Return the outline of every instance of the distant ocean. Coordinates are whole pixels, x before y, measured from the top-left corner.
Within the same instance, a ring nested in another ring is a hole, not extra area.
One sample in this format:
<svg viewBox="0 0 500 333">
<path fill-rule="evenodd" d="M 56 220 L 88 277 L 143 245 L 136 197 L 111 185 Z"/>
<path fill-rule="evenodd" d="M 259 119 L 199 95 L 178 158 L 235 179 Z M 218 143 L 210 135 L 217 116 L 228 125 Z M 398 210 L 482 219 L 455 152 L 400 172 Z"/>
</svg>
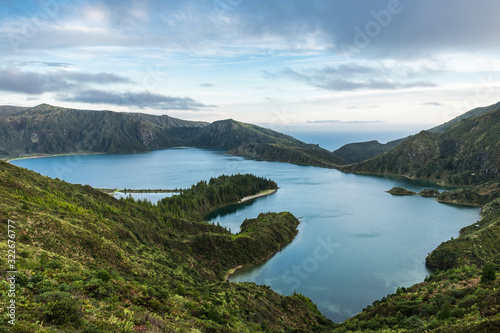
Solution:
<svg viewBox="0 0 500 333">
<path fill-rule="evenodd" d="M 369 132 L 365 131 L 315 131 L 293 130 L 285 131 L 285 133 L 307 143 L 318 144 L 322 147 L 330 151 L 333 151 L 348 143 L 361 142 L 375 140 L 379 141 L 381 143 L 386 143 L 393 140 L 403 138 L 418 133 L 418 131 L 404 130 L 378 131 Z"/>
</svg>

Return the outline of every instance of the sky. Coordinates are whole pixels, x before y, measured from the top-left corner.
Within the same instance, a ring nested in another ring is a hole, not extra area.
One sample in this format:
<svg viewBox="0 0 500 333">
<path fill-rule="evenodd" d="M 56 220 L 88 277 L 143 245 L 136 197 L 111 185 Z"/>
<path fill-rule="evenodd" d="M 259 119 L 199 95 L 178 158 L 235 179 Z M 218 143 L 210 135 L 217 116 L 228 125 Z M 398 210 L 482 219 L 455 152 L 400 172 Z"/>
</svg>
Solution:
<svg viewBox="0 0 500 333">
<path fill-rule="evenodd" d="M 71 108 L 164 114 L 183 119 L 211 121 L 231 118 L 280 130 L 302 128 L 321 130 L 358 128 L 374 130 L 430 128 L 453 118 L 473 108 L 493 104 L 500 101 L 500 1 L 492 0 L 205 0 L 119 0 L 41 0 L 37 1 L 1 0 L 0 25 L 0 105 L 33 106 L 44 103 Z"/>
</svg>

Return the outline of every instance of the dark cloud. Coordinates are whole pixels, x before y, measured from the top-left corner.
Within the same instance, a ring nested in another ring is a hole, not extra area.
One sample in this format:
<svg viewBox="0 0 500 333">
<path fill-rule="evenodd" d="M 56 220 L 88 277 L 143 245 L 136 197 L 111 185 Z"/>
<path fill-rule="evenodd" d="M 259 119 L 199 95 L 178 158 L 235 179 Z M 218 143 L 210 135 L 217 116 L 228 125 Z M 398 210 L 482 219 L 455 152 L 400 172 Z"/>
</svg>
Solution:
<svg viewBox="0 0 500 333">
<path fill-rule="evenodd" d="M 130 79 L 111 73 L 99 73 L 95 74 L 64 71 L 57 71 L 42 73 L 25 71 L 15 68 L 4 68 L 0 70 L 0 90 L 28 94 L 41 94 L 45 92 L 57 92 L 76 88 L 83 84 L 102 84 L 129 83 Z"/>
<path fill-rule="evenodd" d="M 391 69 L 351 65 L 343 65 L 336 67 L 327 66 L 320 68 L 314 68 L 297 71 L 287 67 L 275 73 L 264 71 L 264 78 L 274 79 L 289 78 L 321 89 L 337 91 L 351 91 L 365 89 L 379 89 L 384 90 L 403 89 L 419 87 L 433 87 L 437 85 L 429 81 L 421 81 L 405 82 L 392 79 L 395 74 Z M 406 77 L 404 70 L 397 75 Z M 381 77 L 376 80 L 370 77 Z"/>
<path fill-rule="evenodd" d="M 442 104 L 438 102 L 426 102 L 422 104 L 425 105 L 438 106 L 442 106 Z"/>
<path fill-rule="evenodd" d="M 132 47 L 159 46 L 168 48 L 193 50 L 226 48 L 229 44 L 234 48 L 256 47 L 305 51 L 311 48 L 326 49 L 338 53 L 350 47 L 358 51 L 352 54 L 388 57 L 426 55 L 441 51 L 473 52 L 479 50 L 498 50 L 500 46 L 498 41 L 500 2 L 492 0 L 418 0 L 373 0 L 369 1 L 291 0 L 207 0 L 165 1 L 161 0 L 137 1 L 102 0 L 93 2 L 81 1 L 66 3 L 44 26 L 35 26 L 36 36 L 24 36 L 25 22 L 32 23 L 33 15 L 44 9 L 35 4 L 30 10 L 20 11 L 8 4 L 1 10 L 17 14 L 0 16 L 0 33 L 16 38 L 3 38 L 0 49 L 4 52 L 12 52 L 14 45 L 8 44 L 18 43 L 17 48 L 66 48 L 101 45 Z M 91 27 L 102 23 L 107 29 L 64 29 L 64 23 L 88 19 Z M 91 17 L 84 17 L 85 9 L 91 6 L 106 13 L 104 22 L 94 22 Z"/>
<path fill-rule="evenodd" d="M 94 104 L 106 104 L 122 106 L 128 106 L 142 108 L 150 108 L 168 110 L 196 110 L 202 107 L 214 107 L 211 105 L 205 105 L 191 98 L 185 97 L 174 97 L 148 92 L 114 92 L 92 89 L 88 90 L 83 90 L 70 95 L 62 94 L 57 95 L 56 98 L 61 101 L 72 102 L 78 102 Z"/>
</svg>

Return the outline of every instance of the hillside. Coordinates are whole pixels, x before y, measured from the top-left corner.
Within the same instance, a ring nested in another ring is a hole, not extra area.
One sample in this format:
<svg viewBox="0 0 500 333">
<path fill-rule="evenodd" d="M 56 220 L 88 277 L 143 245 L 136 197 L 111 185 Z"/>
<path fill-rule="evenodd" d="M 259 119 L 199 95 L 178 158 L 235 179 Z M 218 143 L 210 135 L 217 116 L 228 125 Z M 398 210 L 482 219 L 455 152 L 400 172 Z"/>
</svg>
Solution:
<svg viewBox="0 0 500 333">
<path fill-rule="evenodd" d="M 248 144 L 273 143 L 282 144 L 291 146 L 304 147 L 312 146 L 298 140 L 290 136 L 276 132 L 272 130 L 263 128 L 255 125 L 242 123 L 231 119 L 214 122 L 200 130 L 196 134 L 190 141 L 190 146 L 203 147 L 210 147 L 230 149 L 236 148 Z"/>
<path fill-rule="evenodd" d="M 346 144 L 333 152 L 335 156 L 340 157 L 348 163 L 358 163 L 367 160 L 383 153 L 393 148 L 403 142 L 406 138 L 396 139 L 385 144 L 382 144 L 375 140 L 364 142 Z M 486 107 L 481 107 L 473 109 L 445 123 L 427 130 L 432 133 L 441 133 L 463 120 L 481 115 L 495 110 L 500 109 L 500 102 Z"/>
<path fill-rule="evenodd" d="M 245 156 L 257 159 L 270 160 L 302 165 L 309 165 L 330 168 L 345 164 L 344 160 L 333 155 L 333 154 L 326 150 L 314 145 L 302 146 L 295 146 L 271 143 L 262 143 L 260 144 L 249 144 L 238 147 L 229 151 L 230 154 L 233 154 Z"/>
<path fill-rule="evenodd" d="M 471 265 L 482 266 L 488 262 L 492 262 L 500 264 L 500 182 L 497 181 L 486 186 L 482 185 L 471 189 L 461 189 L 451 192 L 447 195 L 438 197 L 444 202 L 456 202 L 470 204 L 478 204 L 483 205 L 481 213 L 482 217 L 481 221 L 461 229 L 459 237 L 443 243 L 430 254 L 426 257 L 426 265 L 443 269 L 456 268 L 465 265 Z"/>
<path fill-rule="evenodd" d="M 406 139 L 398 139 L 385 143 L 387 144 L 382 144 L 375 140 L 364 142 L 346 144 L 333 152 L 334 155 L 343 159 L 348 163 L 356 163 L 361 162 L 381 154 L 395 147 Z"/>
<path fill-rule="evenodd" d="M 44 177 L 30 171 L 0 161 L 0 174 L 1 250 L 7 253 L 7 235 L 14 233 L 16 256 L 15 298 L 16 302 L 15 326 L 8 325 L 6 316 L 2 316 L 0 332 L 53 332 L 68 331 L 91 332 L 127 332 L 148 331 L 152 332 L 189 331 L 215 332 L 286 331 L 322 331 L 332 327 L 332 323 L 317 311 L 311 301 L 301 295 L 282 296 L 265 287 L 249 283 L 230 283 L 223 280 L 227 271 L 235 266 L 258 262 L 270 256 L 295 237 L 299 221 L 288 212 L 260 214 L 256 219 L 244 221 L 239 234 L 233 235 L 224 228 L 201 222 L 195 217 L 186 218 L 190 201 L 202 199 L 199 195 L 180 194 L 181 199 L 166 199 L 158 206 L 129 199 L 117 200 L 88 186 L 74 185 Z M 275 187 L 276 183 L 250 175 L 216 178 L 198 185 L 209 193 L 204 211 L 224 201 L 222 195 L 236 198 L 249 192 L 254 193 L 261 187 Z M 8 299 L 9 282 L 2 279 L 2 299 Z M 168 209 L 174 202 L 181 204 L 177 209 Z M 245 186 L 256 182 L 262 185 L 255 187 Z M 8 233 L 8 224 L 16 227 Z"/>
<path fill-rule="evenodd" d="M 497 273 L 500 267 L 500 189 L 498 182 L 469 189 L 464 194 L 462 189 L 445 193 L 463 203 L 472 204 L 484 204 L 481 221 L 462 229 L 458 238 L 444 242 L 426 258 L 426 264 L 446 271 L 437 271 L 422 282 L 409 288 L 399 288 L 395 294 L 389 295 L 367 307 L 363 312 L 337 326 L 334 332 L 366 331 L 373 332 L 384 330 L 388 332 L 398 332 L 403 329 L 409 332 L 495 332 L 500 332 L 500 280 Z"/>
<path fill-rule="evenodd" d="M 146 115 L 105 111 L 91 111 L 67 109 L 43 104 L 33 108 L 22 109 L 15 113 L 0 118 L 0 143 L 2 148 L 0 154 L 11 157 L 22 155 L 78 153 L 105 153 L 143 152 L 151 149 L 178 146 L 179 141 L 169 135 L 168 130 L 172 128 L 188 128 L 205 126 L 207 123 L 187 122 L 165 116 L 151 118 Z"/>
<path fill-rule="evenodd" d="M 475 117 L 493 111 L 500 109 L 500 102 L 489 106 L 483 107 L 479 107 L 471 110 L 445 123 L 427 130 L 432 133 L 441 133 L 448 129 L 454 125 L 466 119 Z"/>
<path fill-rule="evenodd" d="M 93 111 L 69 109 L 42 104 L 33 108 L 23 108 L 6 106 L 0 107 L 0 157 L 9 158 L 25 156 L 63 154 L 72 153 L 123 153 L 144 152 L 149 150 L 183 146 L 205 148 L 237 149 L 243 146 L 254 144 L 276 144 L 295 151 L 295 155 L 304 155 L 303 160 L 312 158 L 331 160 L 336 165 L 345 163 L 342 159 L 336 158 L 333 154 L 314 145 L 304 143 L 290 136 L 265 128 L 228 119 L 211 123 L 187 121 L 165 116 L 158 116 L 136 113 L 123 113 L 108 111 Z M 255 156 L 245 155 L 245 149 L 240 149 L 238 154 L 249 157 L 270 160 L 276 160 L 273 155 L 265 154 Z M 296 159 L 289 159 L 292 164 Z"/>
<path fill-rule="evenodd" d="M 392 149 L 369 160 L 342 168 L 343 171 L 370 174 L 384 174 L 401 175 L 416 178 L 430 180 L 449 185 L 478 185 L 497 178 L 500 170 L 500 110 L 495 110 L 473 118 L 465 119 L 440 133 L 433 133 L 425 131 L 411 137 Z"/>
<path fill-rule="evenodd" d="M 444 242 L 427 256 L 426 265 L 439 269 L 424 281 L 409 288 L 398 288 L 397 292 L 373 303 L 357 315 L 336 327 L 333 332 L 347 332 L 356 331 L 377 332 L 381 331 L 392 332 L 500 332 L 500 300 L 498 272 L 500 265 L 500 184 L 498 176 L 500 147 L 500 110 L 490 110 L 484 113 L 482 108 L 476 117 L 468 118 L 445 126 L 435 133 L 424 131 L 410 138 L 391 150 L 369 160 L 345 168 L 350 171 L 364 173 L 395 174 L 459 185 L 474 185 L 441 193 L 437 197 L 438 202 L 482 206 L 481 220 L 460 230 L 460 237 Z"/>
</svg>

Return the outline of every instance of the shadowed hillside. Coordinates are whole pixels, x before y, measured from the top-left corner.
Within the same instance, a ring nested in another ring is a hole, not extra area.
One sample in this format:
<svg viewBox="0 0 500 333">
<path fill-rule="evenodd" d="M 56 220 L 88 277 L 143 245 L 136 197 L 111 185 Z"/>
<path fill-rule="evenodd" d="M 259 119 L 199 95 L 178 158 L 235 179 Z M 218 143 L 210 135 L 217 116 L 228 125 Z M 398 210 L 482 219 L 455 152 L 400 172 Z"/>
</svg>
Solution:
<svg viewBox="0 0 500 333">
<path fill-rule="evenodd" d="M 43 104 L 33 108 L 22 108 L 7 106 L 0 107 L 0 156 L 7 158 L 23 156 L 46 155 L 74 153 L 122 153 L 145 152 L 150 150 L 182 146 L 210 148 L 235 149 L 232 153 L 254 158 L 303 164 L 302 161 L 317 160 L 328 161 L 328 167 L 344 164 L 343 160 L 335 156 L 330 152 L 311 144 L 307 144 L 287 135 L 265 128 L 232 120 L 222 120 L 211 123 L 187 121 L 165 116 L 158 116 L 136 113 L 123 113 L 108 111 L 93 111 L 69 109 Z M 258 155 L 248 153 L 242 147 L 255 144 L 274 144 L 294 152 L 292 156 L 282 156 L 278 159 L 267 151 L 258 150 Z"/>
<path fill-rule="evenodd" d="M 349 163 L 358 163 L 367 160 L 383 153 L 393 148 L 403 142 L 406 138 L 396 139 L 385 144 L 382 144 L 375 140 L 366 142 L 352 143 L 344 145 L 332 153 Z M 481 115 L 495 110 L 500 109 L 500 102 L 486 107 L 475 108 L 443 124 L 427 130 L 432 133 L 441 133 L 463 120 Z"/>
<path fill-rule="evenodd" d="M 366 161 L 343 168 L 343 170 L 356 173 L 401 175 L 415 178 L 433 180 L 444 184 L 461 185 L 477 185 L 497 178 L 500 170 L 500 109 L 476 117 L 465 119 L 447 129 L 441 133 L 433 133 L 425 131 L 411 137 L 392 149 L 380 155 Z"/>
</svg>

